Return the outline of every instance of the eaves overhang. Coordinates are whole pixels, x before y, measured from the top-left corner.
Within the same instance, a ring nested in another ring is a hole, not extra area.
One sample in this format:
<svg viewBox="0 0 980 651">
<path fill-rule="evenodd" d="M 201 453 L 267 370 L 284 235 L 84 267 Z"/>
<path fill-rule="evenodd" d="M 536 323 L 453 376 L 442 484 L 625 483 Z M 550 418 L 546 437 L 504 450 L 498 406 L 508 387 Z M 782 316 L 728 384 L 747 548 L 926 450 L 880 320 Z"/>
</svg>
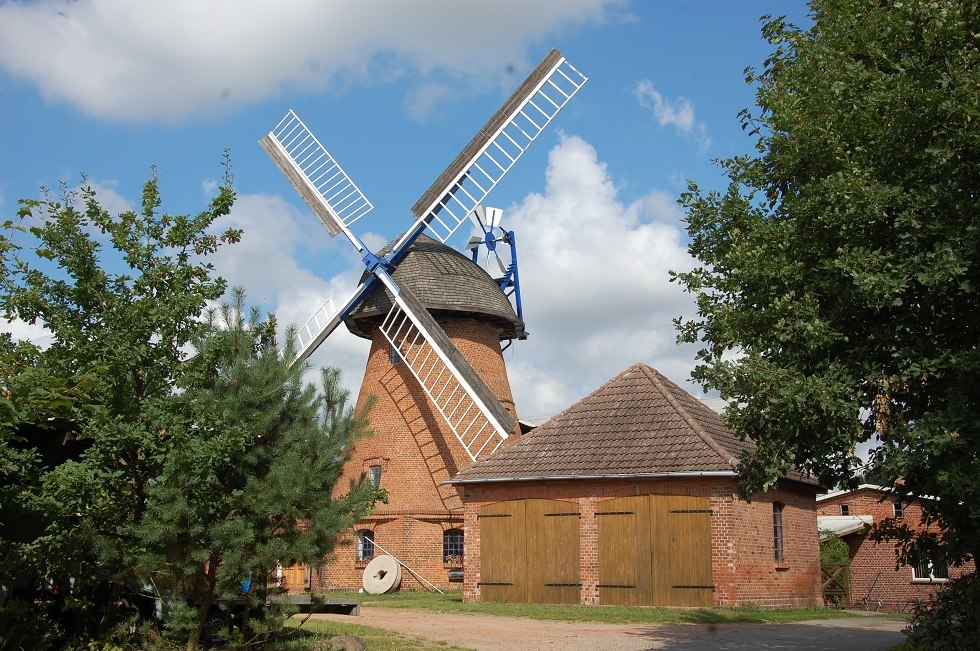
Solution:
<svg viewBox="0 0 980 651">
<path fill-rule="evenodd" d="M 539 481 L 595 480 L 600 479 L 644 479 L 694 477 L 735 477 L 736 473 L 732 471 L 688 471 L 682 472 L 633 473 L 554 475 L 479 478 L 467 479 L 451 479 L 442 483 L 453 485 L 491 483 L 505 483 Z"/>
</svg>

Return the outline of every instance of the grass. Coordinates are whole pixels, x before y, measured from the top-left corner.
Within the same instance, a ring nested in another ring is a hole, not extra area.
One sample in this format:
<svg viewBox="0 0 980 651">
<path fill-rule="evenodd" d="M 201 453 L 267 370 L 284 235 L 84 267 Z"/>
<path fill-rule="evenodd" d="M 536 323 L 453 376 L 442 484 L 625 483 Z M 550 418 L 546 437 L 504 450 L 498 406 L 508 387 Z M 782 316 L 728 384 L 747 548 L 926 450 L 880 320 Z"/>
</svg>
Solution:
<svg viewBox="0 0 980 651">
<path fill-rule="evenodd" d="M 383 595 L 354 594 L 349 592 L 334 592 L 320 595 L 327 598 L 357 601 L 365 608 L 409 608 L 449 613 L 467 613 L 562 621 L 594 622 L 636 624 L 656 624 L 787 623 L 816 619 L 855 616 L 848 613 L 828 608 L 787 608 L 769 609 L 757 607 L 725 608 L 680 608 L 535 604 L 518 604 L 491 602 L 463 603 L 461 591 L 442 594 L 404 591 Z M 319 642 L 324 642 L 337 635 L 354 635 L 362 637 L 371 651 L 466 651 L 465 648 L 418 637 L 401 635 L 391 631 L 347 622 L 311 620 L 305 622 L 292 638 L 279 641 L 274 648 L 283 651 L 306 649 Z M 296 628 L 302 620 L 294 618 L 287 623 L 287 627 Z"/>
<path fill-rule="evenodd" d="M 401 591 L 390 594 L 376 595 L 341 593 L 328 593 L 325 597 L 360 600 L 362 607 L 412 608 L 442 612 L 483 614 L 548 620 L 640 624 L 692 623 L 696 624 L 745 623 L 783 623 L 851 616 L 847 613 L 827 608 L 777 608 L 773 609 L 756 607 L 724 608 L 681 608 L 536 604 L 524 604 L 489 602 L 463 603 L 461 592 L 431 593 Z"/>
<path fill-rule="evenodd" d="M 370 651 L 468 651 L 464 648 L 418 637 L 401 635 L 388 630 L 356 624 L 317 620 L 308 620 L 298 628 L 302 619 L 294 618 L 286 623 L 287 628 L 296 629 L 294 634 L 285 639 L 276 642 L 272 648 L 276 651 L 304 650 L 315 644 L 325 642 L 336 635 L 354 635 L 363 639 Z"/>
</svg>

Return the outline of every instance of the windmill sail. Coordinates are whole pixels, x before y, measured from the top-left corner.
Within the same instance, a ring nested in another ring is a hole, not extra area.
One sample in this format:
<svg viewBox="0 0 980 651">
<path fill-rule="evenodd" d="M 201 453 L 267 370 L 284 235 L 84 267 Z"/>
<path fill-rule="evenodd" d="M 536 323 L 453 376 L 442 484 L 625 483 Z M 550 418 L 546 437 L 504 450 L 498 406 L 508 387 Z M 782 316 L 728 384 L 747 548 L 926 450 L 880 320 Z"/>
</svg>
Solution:
<svg viewBox="0 0 980 651">
<path fill-rule="evenodd" d="M 513 429 L 516 423 L 510 414 L 455 347 L 442 329 L 413 294 L 406 289 L 399 289 L 384 273 L 381 278 L 392 295 L 392 306 L 380 326 L 380 330 L 417 380 L 473 461 L 496 450 Z"/>
<path fill-rule="evenodd" d="M 558 51 L 553 49 L 421 197 L 411 209 L 418 223 L 424 224 L 433 237 L 444 243 L 448 240 L 475 207 L 480 204 L 555 116 L 586 82 L 587 78 L 572 66 Z M 410 238 L 414 227 L 405 235 Z"/>
<path fill-rule="evenodd" d="M 342 306 L 338 308 L 332 297 L 327 299 L 320 307 L 297 332 L 297 339 L 299 346 L 297 358 L 301 360 L 307 359 L 328 336 L 338 327 L 346 313 L 354 306 L 359 303 L 373 283 L 373 277 L 369 277 L 350 295 Z"/>
<path fill-rule="evenodd" d="M 316 215 L 332 236 L 344 232 L 360 252 L 364 249 L 363 244 L 349 229 L 350 225 L 371 211 L 373 206 L 370 202 L 326 149 L 291 109 L 280 122 L 260 143 L 290 182 L 307 205 Z"/>
</svg>

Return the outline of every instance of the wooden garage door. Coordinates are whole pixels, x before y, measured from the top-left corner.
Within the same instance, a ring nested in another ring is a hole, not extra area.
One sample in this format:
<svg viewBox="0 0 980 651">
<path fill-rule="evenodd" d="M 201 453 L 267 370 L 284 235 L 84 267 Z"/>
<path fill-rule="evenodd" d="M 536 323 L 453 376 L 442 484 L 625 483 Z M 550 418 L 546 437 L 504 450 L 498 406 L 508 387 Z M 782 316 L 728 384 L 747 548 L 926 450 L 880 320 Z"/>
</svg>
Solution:
<svg viewBox="0 0 980 651">
<path fill-rule="evenodd" d="M 644 605 L 652 603 L 652 591 L 650 565 L 650 536 L 649 503 L 646 495 L 613 499 L 601 503 L 596 510 L 599 536 L 599 598 L 601 604 Z"/>
<path fill-rule="evenodd" d="M 599 596 L 601 604 L 686 606 L 710 606 L 712 602 L 711 566 L 710 504 L 706 497 L 645 495 L 613 499 L 600 504 L 597 509 L 599 540 Z"/>
<path fill-rule="evenodd" d="M 707 607 L 712 605 L 713 589 L 711 571 L 711 552 L 710 505 L 707 499 L 687 496 L 669 496 L 653 502 L 660 503 L 660 518 L 666 517 L 666 524 L 659 543 L 666 557 L 666 566 L 660 574 L 663 586 L 668 596 L 666 605 L 676 606 Z"/>
<path fill-rule="evenodd" d="M 580 602 L 579 561 L 579 513 L 578 504 L 553 500 L 529 499 L 524 501 L 526 510 L 527 590 L 527 603 L 563 603 L 576 604 Z"/>
<path fill-rule="evenodd" d="M 524 602 L 526 593 L 525 582 L 526 563 L 524 509 L 523 501 L 508 501 L 488 505 L 483 507 L 478 517 L 480 522 L 481 592 L 481 599 L 489 601 Z"/>
<path fill-rule="evenodd" d="M 481 543 L 481 599 L 488 601 L 500 601 L 530 603 L 579 603 L 579 523 L 577 504 L 553 500 L 528 499 L 497 503 L 483 507 L 479 515 Z"/>
</svg>

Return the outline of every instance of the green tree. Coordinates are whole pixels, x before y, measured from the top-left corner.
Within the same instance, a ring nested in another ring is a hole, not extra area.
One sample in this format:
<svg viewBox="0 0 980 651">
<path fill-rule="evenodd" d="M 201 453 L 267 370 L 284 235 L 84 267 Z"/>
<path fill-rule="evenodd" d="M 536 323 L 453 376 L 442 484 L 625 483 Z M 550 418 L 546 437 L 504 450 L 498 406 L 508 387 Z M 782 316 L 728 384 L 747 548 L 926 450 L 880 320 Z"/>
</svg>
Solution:
<svg viewBox="0 0 980 651">
<path fill-rule="evenodd" d="M 980 218 L 980 4 L 964 0 L 913 1 L 813 0 L 812 26 L 804 30 L 778 19 L 766 21 L 762 33 L 775 46 L 762 71 L 747 70 L 747 81 L 756 85 L 758 110 L 742 112 L 742 126 L 756 138 L 758 154 L 721 161 L 730 182 L 726 192 L 703 192 L 693 182 L 680 201 L 686 210 L 691 252 L 702 265 L 676 277 L 697 299 L 698 317 L 678 323 L 679 340 L 703 344 L 694 377 L 729 400 L 725 418 L 735 431 L 758 442 L 755 457 L 743 459 L 740 472 L 747 493 L 771 486 L 793 465 L 812 473 L 828 487 L 846 484 L 860 468 L 854 454 L 858 444 L 872 444 L 876 469 L 900 499 L 920 499 L 928 523 L 941 526 L 943 533 L 915 532 L 896 522 L 887 535 L 902 537 L 905 561 L 917 549 L 959 562 L 980 557 L 980 294 Z"/>
<path fill-rule="evenodd" d="M 7 332 L 0 336 L 0 591 L 5 593 L 19 586 L 29 585 L 37 575 L 37 568 L 45 563 L 35 539 L 44 524 L 37 507 L 41 477 L 51 462 L 42 441 L 54 442 L 64 437 L 66 425 L 74 416 L 76 405 L 84 403 L 87 381 L 70 384 L 34 364 L 40 351 L 28 342 L 13 342 Z M 29 646 L 42 649 L 56 642 L 65 632 L 43 607 L 26 602 L 8 602 L 10 607 L 0 608 L 0 649 Z"/>
<path fill-rule="evenodd" d="M 160 214 L 161 200 L 155 175 L 145 184 L 141 210 L 113 216 L 103 209 L 88 186 L 74 192 L 63 186 L 58 198 L 45 191 L 41 199 L 21 201 L 18 222 L 4 222 L 0 303 L 5 317 L 44 323 L 53 339 L 47 349 L 2 340 L 3 397 L 0 401 L 0 445 L 17 449 L 19 457 L 3 467 L 3 490 L 17 492 L 18 504 L 46 524 L 42 533 L 28 542 L 5 546 L 5 566 L 18 565 L 25 574 L 60 583 L 73 578 L 75 595 L 92 595 L 100 583 L 125 579 L 141 551 L 135 527 L 145 514 L 148 489 L 162 472 L 174 417 L 169 407 L 188 343 L 206 325 L 198 319 L 206 304 L 221 297 L 226 286 L 206 260 L 221 244 L 238 240 L 238 230 L 213 231 L 215 221 L 229 213 L 234 197 L 229 174 L 206 210 L 195 216 Z M 49 424 L 52 416 L 60 416 L 85 448 L 81 455 L 51 468 L 43 464 L 37 425 Z M 91 632 L 77 630 L 64 632 L 80 639 Z M 73 600 L 83 611 L 92 599 Z M 4 535 L 19 523 L 5 521 Z"/>
<path fill-rule="evenodd" d="M 215 599 L 223 595 L 241 595 L 243 579 L 250 575 L 254 586 L 264 586 L 279 563 L 317 563 L 332 550 L 337 536 L 370 511 L 381 493 L 364 479 L 338 500 L 330 496 L 353 438 L 366 433 L 365 413 L 355 414 L 347 405 L 348 393 L 340 387 L 338 369 L 322 369 L 320 391 L 302 379 L 307 366 L 296 360 L 291 335 L 284 350 L 277 349 L 274 317 L 261 318 L 259 310 L 246 311 L 244 290 L 235 289 L 230 303 L 207 313 L 207 328 L 192 340 L 194 355 L 187 361 L 173 402 L 179 418 L 175 421 L 160 476 L 148 492 L 147 510 L 138 532 L 147 551 L 140 565 L 157 584 L 172 585 L 197 611 L 187 624 L 188 649 L 195 647 Z M 263 595 L 262 589 L 249 591 L 250 604 Z"/>
</svg>

